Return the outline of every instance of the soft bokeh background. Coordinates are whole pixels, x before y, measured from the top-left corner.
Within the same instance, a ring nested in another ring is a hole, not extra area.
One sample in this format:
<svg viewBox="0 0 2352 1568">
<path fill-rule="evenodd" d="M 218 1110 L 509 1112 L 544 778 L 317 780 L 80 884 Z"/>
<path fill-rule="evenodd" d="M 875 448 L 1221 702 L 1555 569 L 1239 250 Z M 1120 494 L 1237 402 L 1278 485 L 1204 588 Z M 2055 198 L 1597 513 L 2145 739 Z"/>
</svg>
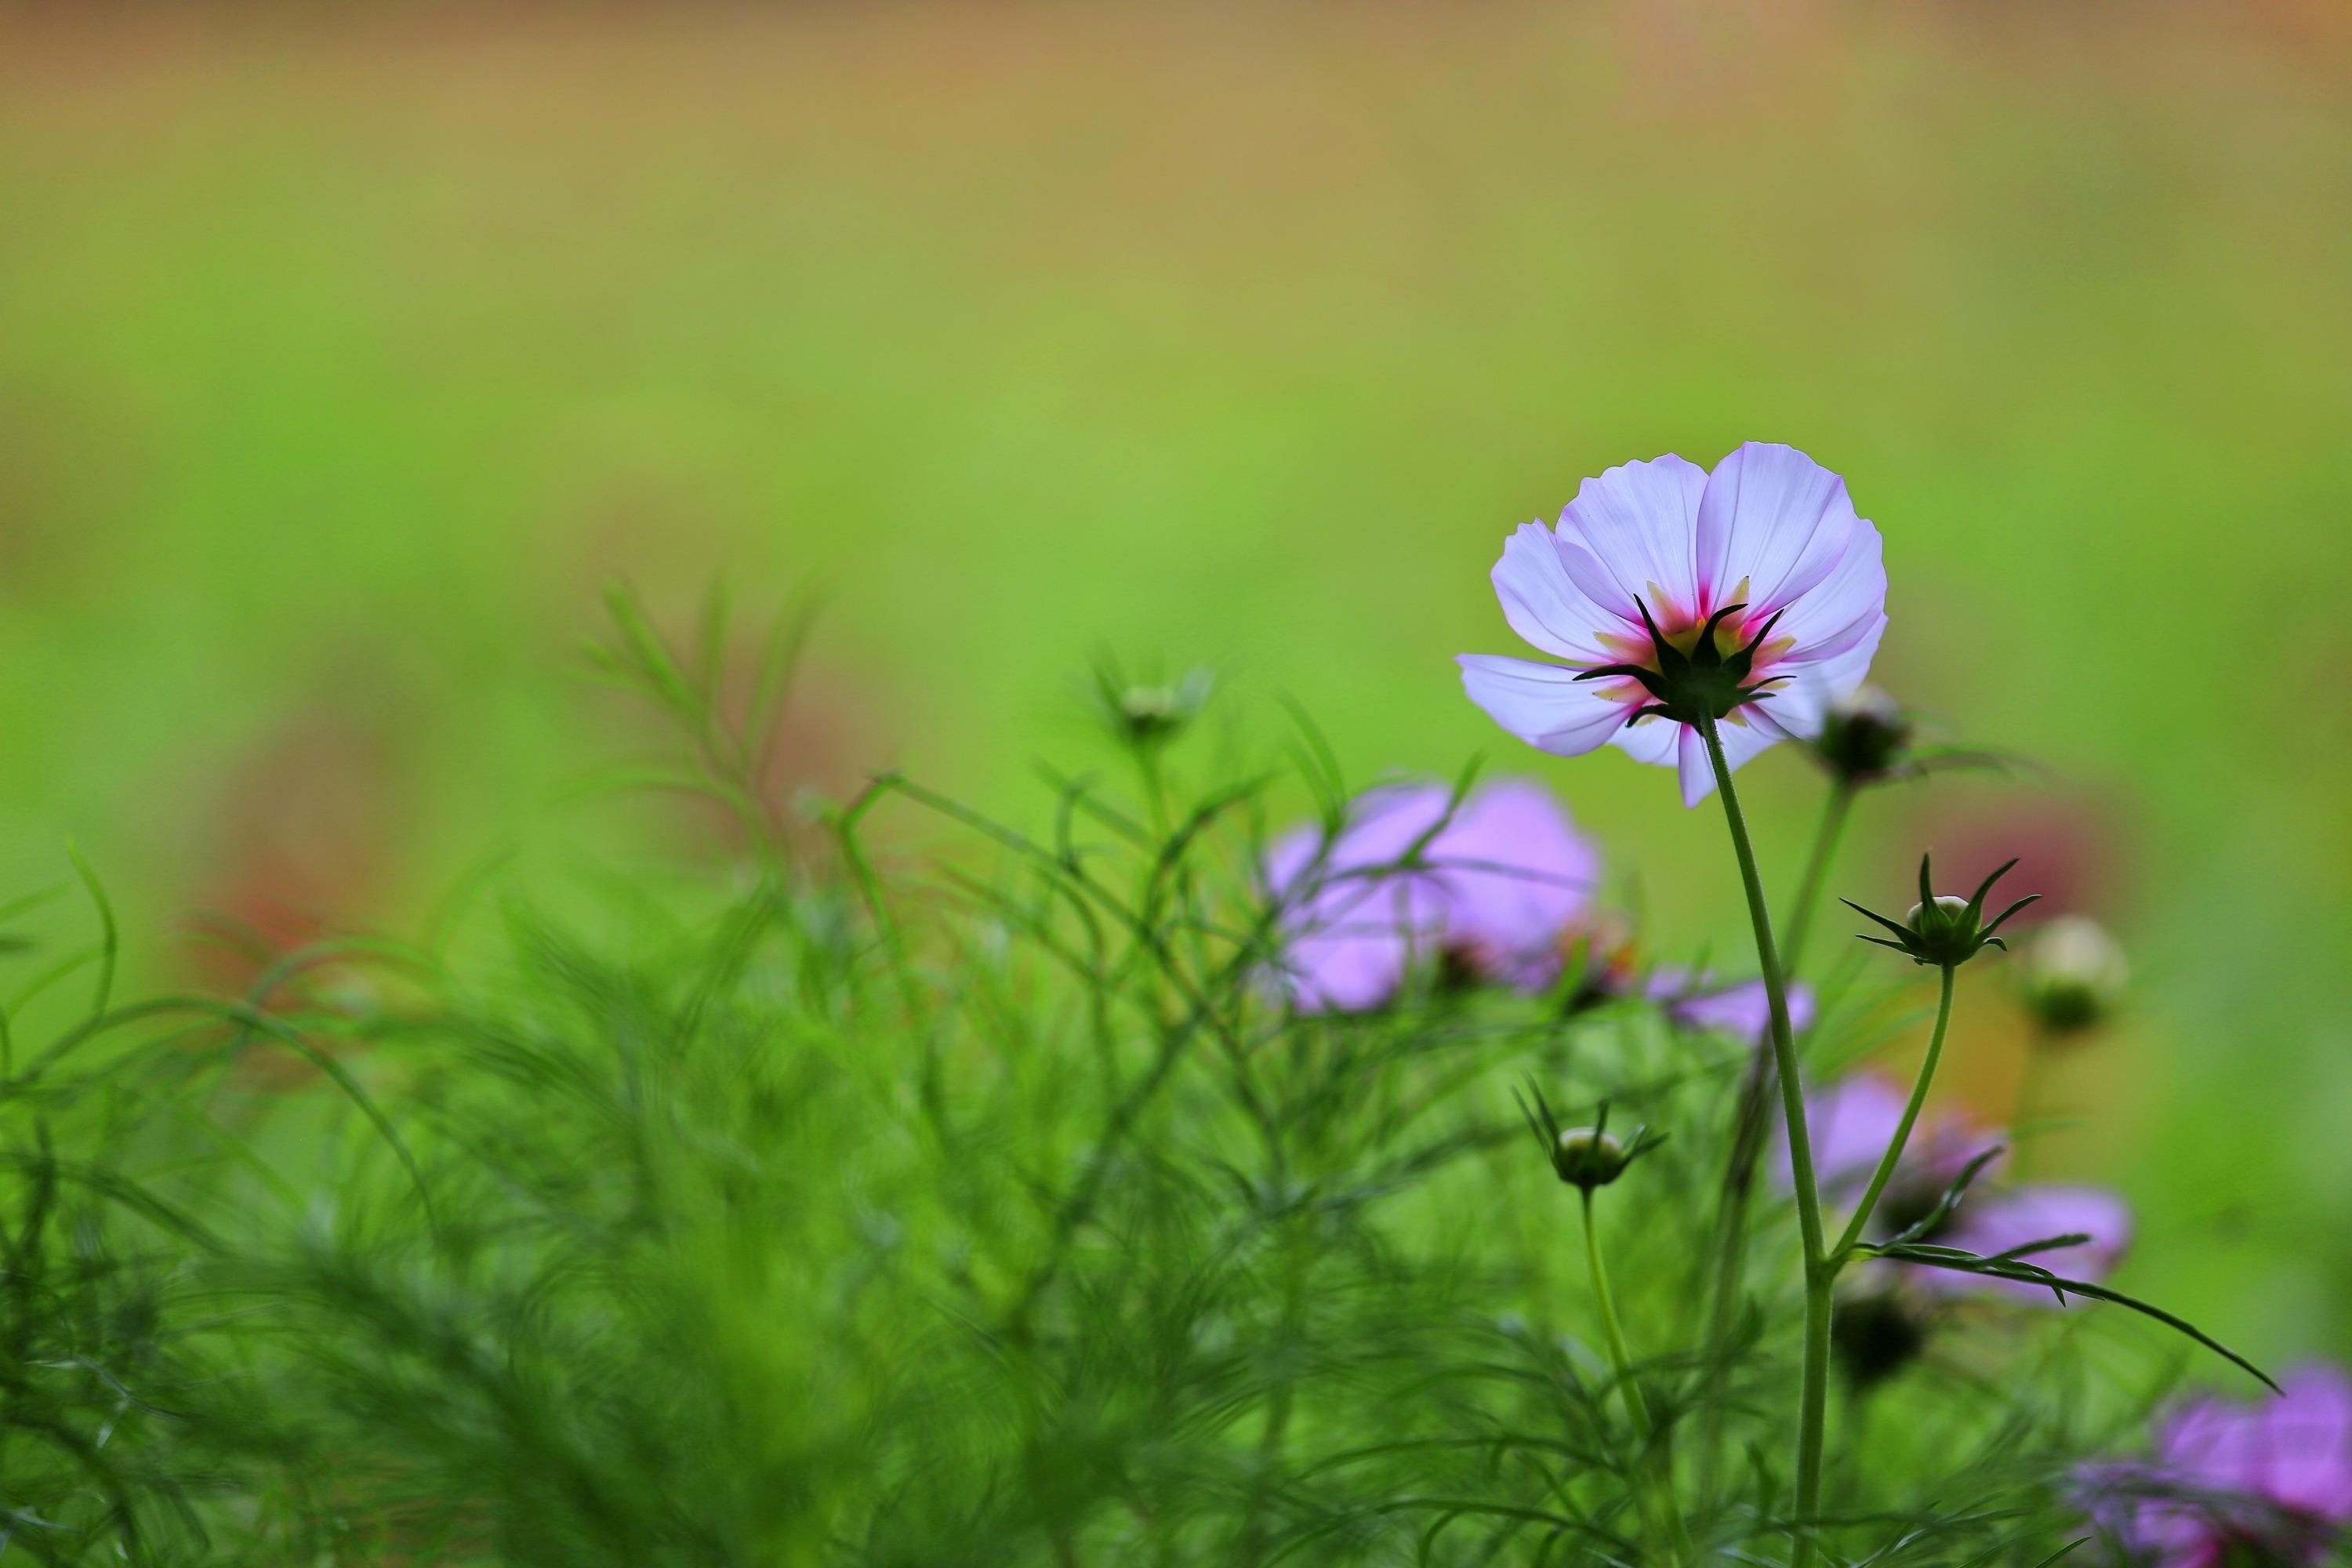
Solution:
<svg viewBox="0 0 2352 1568">
<path fill-rule="evenodd" d="M 509 8 L 0 9 L 0 872 L 12 889 L 55 879 L 70 836 L 104 868 L 152 972 L 200 966 L 166 944 L 179 911 L 218 909 L 288 940 L 329 921 L 410 921 L 469 859 L 539 817 L 562 783 L 641 738 L 575 671 L 604 584 L 627 580 L 672 617 L 719 579 L 756 608 L 814 579 L 828 595 L 794 750 L 819 785 L 887 762 L 1002 811 L 1030 809 L 1030 760 L 1080 746 L 1069 687 L 1090 651 L 1218 666 L 1236 704 L 1301 698 L 1356 769 L 1535 766 L 1460 698 L 1448 656 L 1511 647 L 1484 577 L 1504 533 L 1622 458 L 1784 438 L 1840 469 L 1886 537 L 1894 616 L 1879 679 L 1966 736 L 2041 758 L 2046 776 L 1892 794 L 1868 808 L 1841 885 L 1892 903 L 1920 846 L 1970 863 L 2022 848 L 2025 881 L 2124 931 L 2140 978 L 2131 1018 L 2060 1067 L 2056 1098 L 2091 1116 L 2042 1165 L 2120 1183 L 2146 1216 L 2127 1280 L 2269 1359 L 2352 1351 L 2352 23 L 2315 0 L 2260 5 L 1748 5 Z M 1604 839 L 1670 946 L 1739 940 L 1718 817 L 1681 811 L 1668 779 L 1612 754 L 1541 767 Z M 1954 1089 L 1995 1115 L 2014 1086 L 2020 1030 L 1997 983 L 1976 984 Z M 1784 887 L 1816 798 L 1804 763 L 1776 754 L 1748 775 Z"/>
</svg>

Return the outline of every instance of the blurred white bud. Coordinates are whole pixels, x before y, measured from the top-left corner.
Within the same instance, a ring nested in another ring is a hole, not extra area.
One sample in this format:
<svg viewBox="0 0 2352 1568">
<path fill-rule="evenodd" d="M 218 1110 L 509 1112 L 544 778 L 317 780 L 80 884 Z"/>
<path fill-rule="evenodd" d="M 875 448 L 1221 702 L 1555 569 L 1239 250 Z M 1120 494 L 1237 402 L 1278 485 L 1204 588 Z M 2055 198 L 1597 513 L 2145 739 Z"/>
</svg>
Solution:
<svg viewBox="0 0 2352 1568">
<path fill-rule="evenodd" d="M 2121 947 L 2105 928 L 2086 916 L 2070 915 L 2053 920 L 2037 934 L 2025 955 L 2022 967 L 2025 1003 L 2052 1034 L 2072 1034 L 2092 1027 L 2112 1015 L 2128 981 L 2128 967 Z"/>
</svg>

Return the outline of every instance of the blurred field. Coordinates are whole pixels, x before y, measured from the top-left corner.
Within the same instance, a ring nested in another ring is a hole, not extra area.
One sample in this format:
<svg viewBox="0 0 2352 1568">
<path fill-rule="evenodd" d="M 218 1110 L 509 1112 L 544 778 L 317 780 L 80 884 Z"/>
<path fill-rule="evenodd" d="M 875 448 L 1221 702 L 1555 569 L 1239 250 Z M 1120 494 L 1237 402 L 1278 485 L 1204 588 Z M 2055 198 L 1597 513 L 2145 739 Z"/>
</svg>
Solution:
<svg viewBox="0 0 2352 1568">
<path fill-rule="evenodd" d="M 1622 458 L 1786 438 L 1841 470 L 1887 538 L 1894 616 L 1879 679 L 1970 737 L 2044 760 L 2046 782 L 1904 795 L 1871 815 L 1843 883 L 1889 901 L 1920 845 L 2039 844 L 2038 871 L 2132 942 L 2144 1005 L 2060 1085 L 2099 1121 L 2050 1162 L 2119 1179 L 2147 1220 L 2133 1280 L 2263 1354 L 2352 1349 L 2352 644 L 2342 605 L 2352 586 L 2352 30 L 2324 8 L 1891 6 L 862 9 L 201 15 L 0 10 L 0 860 L 10 886 L 52 879 L 69 834 L 106 869 L 137 931 L 195 906 L 293 931 L 318 918 L 410 920 L 469 857 L 538 817 L 556 784 L 635 738 L 572 674 L 602 585 L 621 577 L 679 616 L 714 579 L 760 605 L 812 576 L 828 590 L 799 750 L 820 784 L 888 762 L 989 805 L 1021 810 L 1032 756 L 1076 749 L 1070 680 L 1091 648 L 1219 665 L 1239 706 L 1297 694 L 1358 770 L 1533 764 L 1459 697 L 1448 655 L 1510 647 L 1484 577 L 1503 532 Z M 1613 756 L 1542 768 L 1608 842 L 1671 942 L 1736 936 L 1718 819 L 1681 811 L 1665 779 Z M 1985 986 L 1954 1071 L 1991 1112 L 2004 1108 L 2015 1032 Z M 1813 798 L 1802 763 L 1777 755 L 1753 770 L 1784 879 Z"/>
</svg>

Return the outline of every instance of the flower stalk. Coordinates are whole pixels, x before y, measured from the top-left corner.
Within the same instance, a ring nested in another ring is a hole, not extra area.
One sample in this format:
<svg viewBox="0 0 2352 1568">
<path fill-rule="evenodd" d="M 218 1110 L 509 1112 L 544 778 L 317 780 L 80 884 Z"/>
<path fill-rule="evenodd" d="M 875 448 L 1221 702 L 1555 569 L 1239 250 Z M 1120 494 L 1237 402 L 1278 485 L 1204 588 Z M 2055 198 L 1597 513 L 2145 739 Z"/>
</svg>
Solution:
<svg viewBox="0 0 2352 1568">
<path fill-rule="evenodd" d="M 1515 1097 L 1529 1129 L 1559 1181 L 1579 1190 L 1588 1270 L 1610 1361 L 1642 1453 L 1642 1467 L 1650 1472 L 1635 1489 L 1647 1531 L 1668 1542 L 1675 1563 L 1688 1564 L 1692 1555 L 1691 1542 L 1675 1498 L 1671 1454 L 1659 1440 L 1658 1429 L 1635 1373 L 1599 1244 L 1592 1212 L 1592 1193 L 1616 1182 L 1633 1163 L 1653 1151 L 1664 1140 L 1644 1126 L 1623 1141 L 1607 1132 L 1608 1103 L 1601 1104 L 1594 1125 L 1562 1129 L 1538 1085 L 1529 1079 L 1528 1095 Z"/>
<path fill-rule="evenodd" d="M 1735 1328 L 1744 1280 L 1748 1209 L 1768 1128 L 1774 1078 L 1774 1047 L 1769 1031 L 1756 1040 L 1735 1108 L 1731 1150 L 1726 1164 L 1717 1233 L 1717 1258 L 1711 1289 L 1707 1343 L 1720 1356 Z M 1806 933 L 1859 786 L 1842 775 L 1832 785 L 1790 915 L 1783 979 L 1796 977 Z M 1720 1403 L 1710 1405 L 1700 1446 L 1701 1492 L 1713 1493 L 1720 1457 L 1722 1415 Z"/>
<path fill-rule="evenodd" d="M 1635 1373 L 1630 1350 L 1617 1312 L 1594 1222 L 1591 1185 L 1580 1187 L 1580 1199 L 1588 1268 L 1610 1360 L 1631 1423 L 1647 1461 L 1658 1467 L 1654 1484 L 1643 1489 L 1653 1498 L 1654 1529 L 1661 1529 L 1671 1543 L 1673 1559 L 1678 1565 L 1691 1562 L 1693 1546 L 1673 1493 L 1670 1460 L 1657 1440 L 1657 1426 Z"/>
<path fill-rule="evenodd" d="M 1833 1271 L 1826 1253 L 1817 1182 L 1781 964 L 1765 892 L 1715 715 L 1703 712 L 1698 725 L 1722 803 L 1750 915 L 1769 1012 L 1769 1037 L 1786 1125 L 1799 1216 L 1806 1288 L 1804 1336 L 1796 1459 L 1794 1568 L 1810 1568 L 1817 1554 L 1811 1522 L 1818 1512 L 1826 1407 Z"/>
<path fill-rule="evenodd" d="M 1956 964 L 1940 965 L 1940 993 L 1937 1013 L 1927 1049 L 1907 1101 L 1888 1144 L 1832 1255 L 1832 1266 L 1843 1263 L 1860 1239 L 1875 1206 L 1894 1175 L 1926 1101 L 1940 1058 L 1951 1015 L 1955 990 Z"/>
</svg>

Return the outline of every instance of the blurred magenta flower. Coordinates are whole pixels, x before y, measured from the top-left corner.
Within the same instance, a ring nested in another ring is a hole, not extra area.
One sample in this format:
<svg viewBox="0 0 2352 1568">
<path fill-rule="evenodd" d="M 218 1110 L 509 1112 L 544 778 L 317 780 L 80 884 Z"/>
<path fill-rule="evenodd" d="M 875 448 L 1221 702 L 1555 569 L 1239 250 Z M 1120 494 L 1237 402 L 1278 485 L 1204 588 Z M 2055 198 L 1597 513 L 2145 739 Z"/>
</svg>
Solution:
<svg viewBox="0 0 2352 1568">
<path fill-rule="evenodd" d="M 1281 837 L 1267 856 L 1268 887 L 1284 902 L 1285 988 L 1302 1011 L 1355 1011 L 1379 1006 L 1395 996 L 1415 956 L 1438 957 L 1475 979 L 1539 992 L 1559 973 L 1560 934 L 1582 915 L 1600 871 L 1600 855 L 1548 791 L 1530 781 L 1497 781 L 1473 793 L 1448 819 L 1451 791 L 1438 784 L 1399 784 L 1370 790 L 1354 802 L 1348 821 L 1328 849 L 1319 828 L 1303 826 Z"/>
<path fill-rule="evenodd" d="M 1732 660 L 1752 647 L 1751 663 L 1736 672 L 1744 698 L 1723 717 L 1720 736 L 1733 768 L 1782 739 L 1817 735 L 1826 706 L 1861 685 L 1885 627 L 1885 581 L 1877 531 L 1855 513 L 1843 479 L 1788 446 L 1749 442 L 1708 472 L 1675 455 L 1618 466 L 1585 481 L 1553 529 L 1529 521 L 1509 538 L 1491 575 L 1508 624 L 1520 637 L 1564 664 L 1471 654 L 1459 657 L 1466 693 L 1508 731 L 1550 753 L 1575 756 L 1612 742 L 1642 762 L 1678 767 L 1685 805 L 1696 805 L 1715 785 L 1698 731 L 1664 715 L 1633 722 L 1658 695 L 1634 673 L 1580 681 L 1580 674 L 1606 667 L 1659 671 L 1661 642 L 1687 655 L 1707 637 L 1702 658 Z"/>
<path fill-rule="evenodd" d="M 2087 1234 L 2089 1241 L 2031 1254 L 2028 1260 L 2068 1279 L 2101 1283 L 2118 1263 L 2132 1237 L 2132 1214 L 2124 1200 L 2107 1190 L 2089 1185 L 2027 1184 L 1998 1192 L 1973 1185 L 1954 1211 L 1924 1239 L 1985 1256 L 2064 1235 Z M 1820 1185 L 1825 1197 L 1858 1198 L 1894 1135 L 1907 1097 L 1900 1085 L 1876 1072 L 1860 1072 L 1825 1086 L 1808 1096 L 1808 1116 Z M 1971 1160 L 1998 1144 L 1998 1136 L 1959 1113 L 1948 1110 L 1927 1113 L 1913 1131 L 1898 1169 L 1873 1215 L 1872 1231 L 1883 1238 L 1929 1216 Z M 2056 1295 L 2043 1287 L 1921 1266 L 1912 1270 L 1920 1284 L 1945 1295 L 1997 1291 L 2055 1307 Z M 1774 1169 L 1783 1191 L 1791 1184 L 1785 1136 L 1780 1143 Z"/>
<path fill-rule="evenodd" d="M 2313 1364 L 2284 1377 L 2282 1394 L 2249 1404 L 2200 1395 L 2177 1407 L 2157 1428 L 2152 1460 L 2091 1465 L 2077 1472 L 2077 1484 L 2095 1521 L 2128 1552 L 2159 1568 L 2222 1568 L 2231 1563 L 2312 1563 L 2321 1559 L 2352 1520 L 2352 1379 L 2335 1367 Z"/>
<path fill-rule="evenodd" d="M 2101 1283 L 2114 1270 L 2130 1244 L 2133 1227 L 2130 1207 L 2118 1194 L 2096 1186 L 2051 1184 L 2022 1185 L 2001 1192 L 1969 1195 L 1934 1241 L 1987 1257 L 2062 1235 L 2086 1234 L 2091 1239 L 2067 1247 L 2034 1251 L 2023 1259 L 2065 1279 Z M 2054 1307 L 2061 1305 L 2054 1292 L 2042 1286 L 1937 1268 L 1920 1268 L 1921 1283 L 1944 1293 L 2004 1292 L 2029 1303 Z"/>
<path fill-rule="evenodd" d="M 1662 1005 L 1669 1020 L 1683 1028 L 1701 1032 L 1717 1032 L 1751 1042 L 1763 1037 L 1769 1025 L 1769 998 L 1762 980 L 1722 984 L 1712 975 L 1667 967 L 1654 973 L 1649 984 L 1649 996 Z M 1790 984 L 1787 999 L 1791 1028 L 1801 1031 L 1810 1026 L 1815 1015 L 1812 990 L 1801 983 Z"/>
<path fill-rule="evenodd" d="M 1633 995 L 1639 989 L 1640 950 L 1630 921 L 1620 911 L 1591 909 L 1562 929 L 1558 944 L 1559 965 L 1578 977 L 1575 993 L 1569 1001 L 1571 1011 Z"/>
<path fill-rule="evenodd" d="M 1883 1074 L 1865 1070 L 1828 1084 L 1808 1095 L 1808 1117 L 1818 1181 L 1824 1196 L 1858 1197 L 1891 1142 L 1906 1103 L 1906 1089 Z M 1925 1113 L 1906 1143 L 1904 1159 L 1876 1213 L 1891 1231 L 1930 1211 L 1970 1160 L 1999 1141 L 1968 1118 L 1948 1110 Z M 1779 1141 L 1775 1167 L 1782 1190 L 1790 1190 L 1791 1181 L 1785 1132 Z"/>
</svg>

